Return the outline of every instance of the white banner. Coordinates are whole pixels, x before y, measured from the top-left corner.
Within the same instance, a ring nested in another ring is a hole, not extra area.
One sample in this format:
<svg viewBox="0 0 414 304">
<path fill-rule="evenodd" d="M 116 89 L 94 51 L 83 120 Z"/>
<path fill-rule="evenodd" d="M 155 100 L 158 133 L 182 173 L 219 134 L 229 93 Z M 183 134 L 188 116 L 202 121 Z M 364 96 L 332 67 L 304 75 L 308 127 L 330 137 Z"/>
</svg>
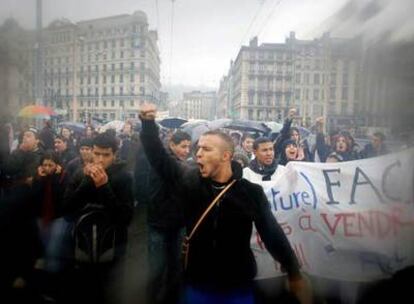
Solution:
<svg viewBox="0 0 414 304">
<path fill-rule="evenodd" d="M 414 148 L 397 153 L 375 158 L 341 163 L 322 163 L 292 162 L 287 165 L 286 172 L 276 180 L 261 183 L 264 189 L 273 213 L 287 236 L 301 264 L 303 271 L 313 275 L 333 279 L 363 282 L 388 277 L 396 271 L 414 263 L 414 202 L 413 198 L 414 172 Z M 258 266 L 258 278 L 265 278 L 280 275 L 279 266 L 269 255 L 255 231 L 252 236 L 251 244 Z"/>
</svg>

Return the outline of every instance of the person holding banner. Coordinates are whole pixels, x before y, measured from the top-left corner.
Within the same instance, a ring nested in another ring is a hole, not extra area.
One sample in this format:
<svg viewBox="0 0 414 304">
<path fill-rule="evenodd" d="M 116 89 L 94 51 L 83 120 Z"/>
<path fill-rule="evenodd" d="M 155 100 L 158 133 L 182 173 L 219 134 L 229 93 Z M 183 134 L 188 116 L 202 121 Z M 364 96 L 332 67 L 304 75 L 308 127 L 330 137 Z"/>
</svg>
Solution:
<svg viewBox="0 0 414 304">
<path fill-rule="evenodd" d="M 275 158 L 275 154 L 273 142 L 269 138 L 265 137 L 258 137 L 254 142 L 253 146 L 253 150 L 255 157 L 250 163 L 248 167 L 243 170 L 243 177 L 252 182 L 257 183 L 261 181 L 267 181 L 274 180 L 278 174 L 282 174 L 285 168 L 282 166 L 278 166 L 278 162 Z"/>
<path fill-rule="evenodd" d="M 184 247 L 184 260 L 186 289 L 183 297 L 184 303 L 254 303 L 252 281 L 257 271 L 254 257 L 250 247 L 250 238 L 254 223 L 266 247 L 274 258 L 278 260 L 287 272 L 290 291 L 303 303 L 311 303 L 311 294 L 309 285 L 300 272 L 298 261 L 283 231 L 271 213 L 266 197 L 261 187 L 242 178 L 242 171 L 239 165 L 231 160 L 235 149 L 231 137 L 219 131 L 210 131 L 200 136 L 196 157 L 198 168 L 183 167 L 167 153 L 158 135 L 158 129 L 155 123 L 156 107 L 152 104 L 143 104 L 140 108 L 139 116 L 142 122 L 141 140 L 150 164 L 166 182 L 171 183 L 172 187 L 182 198 L 181 202 L 185 218 L 188 235 Z"/>
</svg>

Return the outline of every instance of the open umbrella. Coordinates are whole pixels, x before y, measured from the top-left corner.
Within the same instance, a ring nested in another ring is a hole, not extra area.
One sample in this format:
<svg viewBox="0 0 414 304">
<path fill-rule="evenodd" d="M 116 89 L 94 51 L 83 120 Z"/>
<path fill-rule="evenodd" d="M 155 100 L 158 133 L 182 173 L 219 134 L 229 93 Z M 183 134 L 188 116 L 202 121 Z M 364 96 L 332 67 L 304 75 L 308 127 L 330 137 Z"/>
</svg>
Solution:
<svg viewBox="0 0 414 304">
<path fill-rule="evenodd" d="M 166 118 L 159 121 L 159 124 L 164 127 L 167 128 L 172 129 L 176 129 L 180 127 L 183 124 L 187 122 L 187 120 L 179 118 L 173 117 L 175 118 Z"/>
<path fill-rule="evenodd" d="M 107 130 L 111 129 L 115 129 L 117 133 L 118 132 L 121 132 L 123 128 L 125 123 L 122 121 L 118 120 L 114 120 L 107 123 L 100 128 L 101 131 L 104 132 Z"/>
<path fill-rule="evenodd" d="M 28 118 L 46 119 L 50 119 L 51 116 L 55 116 L 57 115 L 55 111 L 52 108 L 41 105 L 30 105 L 21 109 L 18 114 L 19 117 Z"/>
<path fill-rule="evenodd" d="M 82 123 L 67 121 L 63 122 L 61 122 L 58 124 L 59 128 L 66 128 L 71 130 L 76 133 L 78 133 L 80 134 L 85 132 L 86 126 Z"/>
<path fill-rule="evenodd" d="M 271 131 L 271 129 L 267 127 L 264 123 L 256 121 L 248 120 L 221 119 L 217 119 L 219 120 L 215 120 L 208 123 L 209 128 L 212 129 L 225 128 L 234 130 L 238 130 L 244 132 L 256 132 L 265 133 L 265 134 Z"/>
</svg>

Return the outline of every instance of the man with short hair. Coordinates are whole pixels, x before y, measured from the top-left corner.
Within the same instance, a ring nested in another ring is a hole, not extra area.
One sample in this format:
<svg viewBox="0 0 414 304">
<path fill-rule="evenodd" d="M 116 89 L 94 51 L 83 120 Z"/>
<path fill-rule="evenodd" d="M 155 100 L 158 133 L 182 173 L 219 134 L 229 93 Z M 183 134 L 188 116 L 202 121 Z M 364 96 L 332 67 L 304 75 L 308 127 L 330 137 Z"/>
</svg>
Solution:
<svg viewBox="0 0 414 304">
<path fill-rule="evenodd" d="M 259 137 L 254 141 L 253 148 L 253 152 L 255 157 L 250 163 L 248 167 L 243 170 L 243 177 L 250 181 L 255 183 L 259 183 L 262 181 L 268 181 L 276 179 L 277 174 L 282 174 L 284 170 L 284 166 L 278 166 L 278 162 L 275 158 L 274 145 L 270 138 L 264 137 Z"/>
<path fill-rule="evenodd" d="M 181 245 L 184 234 L 184 220 L 182 211 L 180 208 L 180 198 L 172 183 L 164 180 L 155 170 L 151 170 L 150 177 L 150 200 L 147 207 L 148 237 L 148 258 L 149 264 L 148 299 L 148 303 L 173 303 L 178 301 L 180 277 L 182 272 L 180 263 Z M 168 145 L 168 157 L 184 165 L 190 152 L 191 140 L 191 136 L 184 132 L 178 131 L 170 138 Z"/>
<path fill-rule="evenodd" d="M 44 150 L 40 148 L 39 143 L 39 137 L 38 130 L 31 127 L 23 132 L 22 141 L 18 148 L 14 151 L 12 153 L 8 159 L 4 164 L 4 174 L 13 179 L 14 176 L 19 174 L 20 171 L 28 170 L 32 173 L 33 177 L 36 174 L 38 165 L 43 154 Z"/>
<path fill-rule="evenodd" d="M 98 210 L 104 212 L 108 217 L 115 228 L 115 255 L 114 260 L 105 264 L 97 264 L 103 267 L 91 267 L 93 272 L 98 271 L 100 278 L 100 283 L 93 282 L 94 289 L 87 281 L 82 287 L 86 289 L 79 293 L 84 301 L 87 296 L 80 293 L 84 292 L 91 297 L 89 300 L 94 303 L 100 303 L 105 300 L 110 296 L 108 286 L 112 283 L 115 278 L 111 278 L 112 272 L 125 255 L 127 240 L 127 229 L 132 217 L 133 196 L 132 189 L 132 177 L 127 171 L 124 163 L 116 163 L 116 154 L 118 147 L 116 138 L 106 133 L 103 133 L 96 136 L 93 142 L 92 156 L 93 162 L 85 166 L 83 170 L 76 173 L 66 190 L 63 205 L 63 214 L 68 218 L 75 222 L 83 215 L 91 210 Z M 86 280 L 88 276 L 78 278 Z"/>
<path fill-rule="evenodd" d="M 93 161 L 92 151 L 93 147 L 93 140 L 89 138 L 84 138 L 80 141 L 79 148 L 79 156 L 69 161 L 66 167 L 66 173 L 69 179 L 71 179 L 77 171 Z"/>
<path fill-rule="evenodd" d="M 243 303 L 253 303 L 252 281 L 256 273 L 256 266 L 253 254 L 250 248 L 250 239 L 254 223 L 262 239 L 272 256 L 279 261 L 287 272 L 291 291 L 307 303 L 307 299 L 303 292 L 307 286 L 299 271 L 298 261 L 286 237 L 270 211 L 269 205 L 261 187 L 250 182 L 243 178 L 241 168 L 237 163 L 231 161 L 234 151 L 233 141 L 227 134 L 217 131 L 209 131 L 200 137 L 196 154 L 198 169 L 185 167 L 169 156 L 158 136 L 158 130 L 155 123 L 156 111 L 155 105 L 143 104 L 140 109 L 140 117 L 142 121 L 141 139 L 150 163 L 160 176 L 175 189 L 179 195 L 188 234 L 192 230 L 203 214 L 213 201 L 222 191 L 226 191 L 219 201 L 211 208 L 188 243 L 187 267 L 185 272 L 186 286 L 184 297 L 184 303 Z"/>
<path fill-rule="evenodd" d="M 372 136 L 371 141 L 371 143 L 367 144 L 361 152 L 360 155 L 361 153 L 362 158 L 367 158 L 379 156 L 387 154 L 389 152 L 384 142 L 385 140 L 385 136 L 383 133 L 379 132 L 375 132 Z"/>
</svg>

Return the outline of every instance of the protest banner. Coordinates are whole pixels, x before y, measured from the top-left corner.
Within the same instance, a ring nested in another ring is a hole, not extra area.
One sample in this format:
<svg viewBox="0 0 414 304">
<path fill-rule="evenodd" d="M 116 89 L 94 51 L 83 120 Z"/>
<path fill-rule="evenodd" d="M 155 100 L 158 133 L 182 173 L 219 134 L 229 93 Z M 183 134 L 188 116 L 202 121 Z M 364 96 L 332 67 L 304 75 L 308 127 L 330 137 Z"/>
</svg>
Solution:
<svg viewBox="0 0 414 304">
<path fill-rule="evenodd" d="M 358 282 L 370 281 L 391 276 L 396 271 L 414 263 L 414 203 L 413 199 L 414 171 L 414 148 L 400 152 L 375 158 L 339 163 L 326 163 L 292 162 L 287 165 L 283 173 L 275 180 L 261 182 L 269 202 L 271 210 L 287 236 L 302 266 L 302 270 L 312 275 L 326 278 Z M 250 241 L 258 266 L 258 279 L 281 275 L 279 264 L 275 263 L 266 250 L 255 230 Z"/>
</svg>

